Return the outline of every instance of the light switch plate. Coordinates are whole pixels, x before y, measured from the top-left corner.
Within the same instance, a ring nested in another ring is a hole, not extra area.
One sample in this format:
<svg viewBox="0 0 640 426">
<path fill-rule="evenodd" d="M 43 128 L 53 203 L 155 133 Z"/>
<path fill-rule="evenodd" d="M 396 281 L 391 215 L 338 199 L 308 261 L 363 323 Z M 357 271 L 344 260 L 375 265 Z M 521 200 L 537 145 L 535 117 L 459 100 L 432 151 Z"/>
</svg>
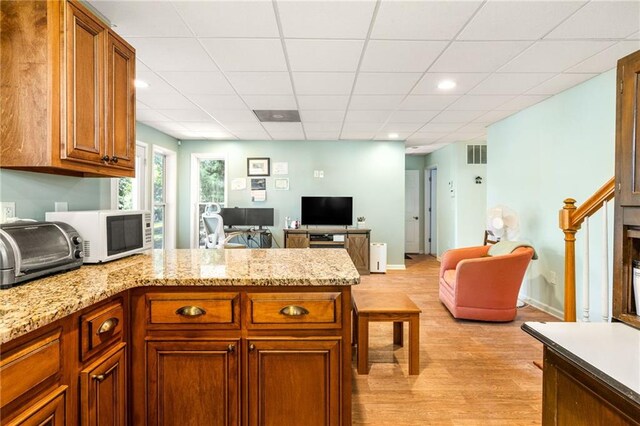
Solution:
<svg viewBox="0 0 640 426">
<path fill-rule="evenodd" d="M 0 202 L 0 223 L 5 223 L 10 219 L 15 217 L 16 215 L 16 211 L 15 202 Z"/>
</svg>

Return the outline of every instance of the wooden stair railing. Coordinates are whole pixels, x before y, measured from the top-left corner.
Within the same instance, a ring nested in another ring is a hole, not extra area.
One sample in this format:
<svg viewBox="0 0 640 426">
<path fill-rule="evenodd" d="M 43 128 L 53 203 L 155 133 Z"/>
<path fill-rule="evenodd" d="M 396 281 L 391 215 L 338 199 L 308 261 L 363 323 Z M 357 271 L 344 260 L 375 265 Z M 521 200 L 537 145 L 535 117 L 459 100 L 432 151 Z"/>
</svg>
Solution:
<svg viewBox="0 0 640 426">
<path fill-rule="evenodd" d="M 576 200 L 571 198 L 564 199 L 564 207 L 559 212 L 559 224 L 564 233 L 565 239 L 565 256 L 564 321 L 569 322 L 576 322 L 576 301 L 575 252 L 575 234 L 580 228 L 585 219 L 591 216 L 601 208 L 614 197 L 615 178 L 613 177 L 600 188 L 579 207 L 575 206 Z"/>
</svg>

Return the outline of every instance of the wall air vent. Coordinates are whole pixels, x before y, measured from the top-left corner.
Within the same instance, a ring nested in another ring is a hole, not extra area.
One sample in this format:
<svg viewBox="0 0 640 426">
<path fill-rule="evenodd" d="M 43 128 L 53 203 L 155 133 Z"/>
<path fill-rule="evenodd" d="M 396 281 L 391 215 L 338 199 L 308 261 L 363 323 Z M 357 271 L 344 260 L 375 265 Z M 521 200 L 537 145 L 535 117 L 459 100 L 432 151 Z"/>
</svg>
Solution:
<svg viewBox="0 0 640 426">
<path fill-rule="evenodd" d="M 487 145 L 467 145 L 467 164 L 487 164 Z"/>
<path fill-rule="evenodd" d="M 301 122 L 299 112 L 296 110 L 253 110 L 254 113 L 261 122 Z"/>
<path fill-rule="evenodd" d="M 83 247 L 84 257 L 91 257 L 91 242 L 86 240 L 84 240 L 83 243 Z"/>
</svg>

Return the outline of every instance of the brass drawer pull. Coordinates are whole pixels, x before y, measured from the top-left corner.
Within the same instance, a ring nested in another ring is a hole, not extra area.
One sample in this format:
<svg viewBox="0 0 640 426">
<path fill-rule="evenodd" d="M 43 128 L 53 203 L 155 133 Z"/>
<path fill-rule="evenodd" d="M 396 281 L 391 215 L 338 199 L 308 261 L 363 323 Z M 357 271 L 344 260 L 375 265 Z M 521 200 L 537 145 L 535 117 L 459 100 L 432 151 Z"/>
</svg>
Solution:
<svg viewBox="0 0 640 426">
<path fill-rule="evenodd" d="M 203 308 L 196 306 L 184 306 L 176 310 L 176 314 L 187 317 L 197 317 L 206 314 L 206 312 Z"/>
<path fill-rule="evenodd" d="M 118 318 L 112 317 L 103 322 L 98 329 L 96 333 L 98 335 L 104 334 L 113 331 L 118 324 L 119 322 Z"/>
<path fill-rule="evenodd" d="M 228 352 L 230 352 L 230 353 L 235 351 L 235 345 L 233 344 L 229 344 L 227 350 L 228 348 Z"/>
<path fill-rule="evenodd" d="M 253 351 L 255 350 L 255 346 L 254 344 L 250 344 L 249 347 L 249 351 Z"/>
<path fill-rule="evenodd" d="M 288 305 L 290 306 L 286 306 L 279 311 L 280 315 L 291 316 L 301 316 L 309 314 L 309 311 L 303 307 L 294 305 Z"/>
<path fill-rule="evenodd" d="M 101 382 L 105 380 L 106 376 L 104 374 L 100 374 L 98 375 L 94 375 L 90 376 L 93 377 L 91 378 L 99 382 Z"/>
</svg>

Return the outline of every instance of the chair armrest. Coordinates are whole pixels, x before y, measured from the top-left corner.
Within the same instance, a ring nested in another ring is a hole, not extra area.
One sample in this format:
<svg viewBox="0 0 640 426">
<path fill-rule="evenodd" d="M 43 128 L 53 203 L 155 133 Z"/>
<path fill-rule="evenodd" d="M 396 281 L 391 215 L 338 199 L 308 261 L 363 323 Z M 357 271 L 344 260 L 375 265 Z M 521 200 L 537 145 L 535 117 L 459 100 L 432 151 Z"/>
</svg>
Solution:
<svg viewBox="0 0 640 426">
<path fill-rule="evenodd" d="M 466 259 L 479 258 L 486 256 L 490 246 L 475 246 L 473 247 L 469 247 L 449 250 L 444 253 L 441 260 L 440 275 L 442 277 L 445 270 L 456 269 L 459 262 Z"/>
<path fill-rule="evenodd" d="M 247 233 L 240 231 L 235 231 L 237 232 L 232 232 L 224 234 L 226 235 L 225 239 L 221 242 L 220 246 L 223 247 L 231 240 L 239 236 L 245 235 Z"/>
</svg>

